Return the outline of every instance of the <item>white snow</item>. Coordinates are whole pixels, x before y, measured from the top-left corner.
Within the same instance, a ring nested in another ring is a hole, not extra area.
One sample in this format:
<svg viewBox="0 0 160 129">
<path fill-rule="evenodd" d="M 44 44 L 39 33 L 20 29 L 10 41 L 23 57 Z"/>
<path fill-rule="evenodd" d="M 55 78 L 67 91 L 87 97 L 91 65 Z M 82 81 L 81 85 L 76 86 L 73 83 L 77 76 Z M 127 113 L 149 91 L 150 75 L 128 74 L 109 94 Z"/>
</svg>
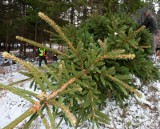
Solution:
<svg viewBox="0 0 160 129">
<path fill-rule="evenodd" d="M 160 114 L 159 116 L 160 108 L 160 82 L 158 81 L 156 82 L 143 87 L 141 91 L 138 91 L 142 94 L 142 98 L 134 97 L 136 98 L 131 98 L 131 97 L 123 104 L 128 103 L 126 107 L 122 108 L 118 107 L 113 99 L 111 102 L 110 100 L 107 100 L 107 105 L 103 112 L 109 115 L 110 119 L 110 123 L 107 125 L 102 125 L 101 129 L 160 129 Z M 0 129 L 7 125 L 9 123 L 20 115 L 25 111 L 31 106 L 31 104 L 25 100 L 15 95 L 10 92 L 2 90 L 0 90 Z M 23 79 L 27 78 L 26 77 L 22 75 L 17 71 L 16 66 L 12 66 L 7 68 L 11 70 L 11 72 L 10 73 L 0 74 L 0 83 L 5 84 L 9 84 L 9 83 Z M 35 123 L 33 123 L 32 129 L 45 129 L 41 122 L 40 123 L 40 118 L 37 118 Z M 30 82 L 29 81 L 18 85 L 17 86 L 28 90 Z M 91 123 L 90 123 L 85 122 L 79 129 L 86 129 L 91 128 Z M 66 129 L 73 129 L 70 127 L 66 126 L 64 122 L 63 121 L 61 127 L 59 128 Z M 19 124 L 17 128 L 22 126 L 22 124 Z M 137 80 L 138 81 L 138 85 L 139 85 L 139 81 Z"/>
</svg>

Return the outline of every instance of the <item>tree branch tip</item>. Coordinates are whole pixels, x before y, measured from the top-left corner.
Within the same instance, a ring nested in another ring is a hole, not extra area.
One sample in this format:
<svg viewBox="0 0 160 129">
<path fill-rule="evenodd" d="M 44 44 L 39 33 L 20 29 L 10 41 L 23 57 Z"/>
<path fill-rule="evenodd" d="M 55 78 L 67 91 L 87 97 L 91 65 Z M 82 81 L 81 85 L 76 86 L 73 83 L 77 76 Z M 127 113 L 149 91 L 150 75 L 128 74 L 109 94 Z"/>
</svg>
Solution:
<svg viewBox="0 0 160 129">
<path fill-rule="evenodd" d="M 46 15 L 44 13 L 40 12 L 38 12 L 38 16 L 41 16 L 39 17 Z"/>
<path fill-rule="evenodd" d="M 11 55 L 9 53 L 5 51 L 5 52 L 2 53 L 2 56 L 5 58 Z"/>
<path fill-rule="evenodd" d="M 16 36 L 16 39 L 22 41 L 23 37 L 21 36 Z"/>
</svg>

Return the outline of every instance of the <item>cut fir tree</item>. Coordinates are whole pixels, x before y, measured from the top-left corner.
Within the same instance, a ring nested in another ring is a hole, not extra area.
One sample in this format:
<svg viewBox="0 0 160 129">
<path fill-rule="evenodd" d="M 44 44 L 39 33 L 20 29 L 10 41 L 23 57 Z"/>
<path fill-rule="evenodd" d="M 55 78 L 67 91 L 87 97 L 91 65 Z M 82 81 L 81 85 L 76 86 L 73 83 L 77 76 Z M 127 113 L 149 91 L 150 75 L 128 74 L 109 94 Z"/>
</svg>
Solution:
<svg viewBox="0 0 160 129">
<path fill-rule="evenodd" d="M 82 23 L 79 27 L 68 26 L 61 28 L 52 20 L 47 16 L 40 12 L 38 15 L 50 25 L 58 33 L 61 42 L 66 44 L 64 52 L 62 52 L 43 46 L 48 50 L 58 54 L 59 61 L 53 64 L 44 66 L 42 68 L 38 68 L 29 63 L 19 59 L 14 56 L 7 53 L 3 53 L 4 57 L 14 60 L 23 66 L 28 71 L 20 72 L 29 78 L 21 81 L 32 80 L 31 87 L 35 86 L 35 90 L 41 90 L 40 94 L 25 90 L 9 85 L 0 84 L 0 88 L 7 90 L 16 94 L 33 104 L 26 112 L 6 126 L 4 129 L 13 128 L 25 119 L 29 118 L 28 122 L 24 125 L 24 129 L 29 128 L 35 119 L 40 116 L 46 129 L 53 129 L 58 128 L 62 121 L 64 120 L 68 126 L 72 126 L 76 128 L 83 123 L 87 121 L 92 123 L 93 127 L 95 126 L 100 127 L 100 123 L 108 124 L 109 120 L 108 116 L 101 111 L 106 105 L 107 99 L 112 98 L 121 106 L 123 105 L 123 101 L 130 96 L 141 96 L 133 82 L 133 75 L 139 78 L 142 83 L 150 82 L 159 79 L 158 70 L 154 67 L 152 63 L 148 58 L 151 48 L 146 46 L 151 46 L 150 40 L 150 36 L 143 27 L 139 28 L 136 28 L 136 24 L 126 16 L 120 15 L 104 16 L 92 15 L 87 21 Z M 42 45 L 34 41 L 17 36 L 16 39 L 29 43 L 38 47 L 42 47 Z M 54 121 L 58 118 L 60 118 L 59 124 Z M 146 40 L 142 39 L 143 35 L 147 36 Z M 18 81 L 13 84 L 19 83 Z M 47 115 L 43 114 L 47 113 Z"/>
</svg>

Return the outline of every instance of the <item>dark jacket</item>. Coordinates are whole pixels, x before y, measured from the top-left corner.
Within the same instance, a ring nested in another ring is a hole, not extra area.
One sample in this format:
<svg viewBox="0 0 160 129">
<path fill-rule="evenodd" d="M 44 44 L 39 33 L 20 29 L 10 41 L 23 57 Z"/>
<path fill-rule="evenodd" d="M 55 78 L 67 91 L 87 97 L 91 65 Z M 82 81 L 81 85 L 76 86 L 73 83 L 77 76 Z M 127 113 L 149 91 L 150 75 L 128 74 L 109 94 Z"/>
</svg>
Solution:
<svg viewBox="0 0 160 129">
<path fill-rule="evenodd" d="M 148 28 L 151 33 L 154 34 L 155 34 L 158 28 L 157 27 L 157 21 L 155 17 L 153 16 L 147 16 L 142 24 L 143 25 L 147 27 L 145 28 Z"/>
</svg>

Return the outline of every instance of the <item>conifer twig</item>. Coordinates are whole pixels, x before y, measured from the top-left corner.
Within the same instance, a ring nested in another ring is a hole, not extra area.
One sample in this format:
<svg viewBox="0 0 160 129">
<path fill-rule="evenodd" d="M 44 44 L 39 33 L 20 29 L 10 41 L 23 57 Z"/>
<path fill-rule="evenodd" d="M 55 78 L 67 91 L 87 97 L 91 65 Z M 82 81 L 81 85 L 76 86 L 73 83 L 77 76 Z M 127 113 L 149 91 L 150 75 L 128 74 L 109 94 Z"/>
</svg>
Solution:
<svg viewBox="0 0 160 129">
<path fill-rule="evenodd" d="M 46 100 L 49 100 L 55 97 L 62 91 L 67 88 L 68 85 L 71 84 L 77 80 L 77 79 L 78 78 L 74 77 L 72 78 L 65 83 L 58 89 L 54 91 L 48 96 L 47 95 Z"/>
<path fill-rule="evenodd" d="M 103 55 L 105 55 L 106 45 L 106 43 L 102 42 L 103 41 L 99 39 L 98 41 L 99 45 L 102 50 Z"/>
<path fill-rule="evenodd" d="M 55 29 L 55 30 L 62 38 L 67 44 L 75 53 L 78 57 L 81 63 L 81 68 L 83 71 L 84 67 L 83 61 L 80 55 L 77 50 L 76 50 L 72 44 L 65 35 L 58 25 L 46 15 L 44 13 L 40 12 L 38 13 L 39 17 L 40 17 L 46 21 L 49 25 Z"/>
<path fill-rule="evenodd" d="M 56 101 L 52 100 L 48 101 L 49 103 L 62 109 L 66 115 L 70 120 L 70 122 L 74 125 L 75 125 L 77 121 L 74 115 L 69 111 L 68 107 L 67 107 L 64 105 L 63 105 Z"/>
<path fill-rule="evenodd" d="M 110 75 L 108 75 L 106 74 L 105 76 L 116 82 L 118 82 L 120 84 L 126 89 L 131 92 L 136 94 L 138 97 L 142 97 L 142 95 L 136 90 L 127 84 L 116 78 Z"/>
<path fill-rule="evenodd" d="M 12 129 L 22 121 L 34 113 L 35 113 L 34 110 L 32 110 L 31 108 L 26 111 L 20 116 L 9 124 L 2 129 Z"/>
<path fill-rule="evenodd" d="M 135 54 L 123 54 L 119 55 L 103 55 L 96 60 L 94 61 L 94 65 L 95 64 L 104 59 L 134 59 L 135 58 Z"/>
<path fill-rule="evenodd" d="M 25 90 L 17 88 L 18 87 L 6 86 L 0 83 L 0 89 L 4 89 L 9 91 L 17 95 L 18 95 L 23 98 L 27 100 L 31 103 L 34 103 L 34 100 L 33 99 L 29 97 L 29 95 L 31 95 L 35 97 L 36 97 L 36 94 L 30 91 Z M 28 95 L 28 96 L 27 96 L 27 95 Z"/>
<path fill-rule="evenodd" d="M 10 54 L 6 52 L 3 52 L 2 55 L 3 57 L 11 59 L 19 63 L 30 72 L 31 72 L 31 73 L 34 77 L 35 81 L 38 83 L 42 91 L 45 92 L 46 91 L 42 82 L 42 77 L 44 77 L 43 73 L 38 69 L 31 64 L 32 63 L 26 62 L 18 58 L 13 55 Z"/>
<path fill-rule="evenodd" d="M 10 86 L 21 83 L 27 81 L 31 80 L 31 78 L 28 78 L 18 81 L 8 84 L 8 86 Z"/>
<path fill-rule="evenodd" d="M 56 127 L 54 123 L 55 118 L 54 117 L 49 107 L 48 106 L 47 104 L 46 106 L 47 112 L 50 122 L 51 128 L 53 129 L 57 128 Z"/>
<path fill-rule="evenodd" d="M 44 32 L 46 32 L 50 34 L 54 34 L 54 33 L 48 30 L 44 29 Z"/>
<path fill-rule="evenodd" d="M 78 80 L 78 77 L 79 79 L 82 75 L 87 73 L 86 69 L 85 71 L 84 69 L 80 74 L 75 77 L 74 77 L 70 79 L 59 88 L 51 93 L 51 94 L 46 97 L 46 99 L 47 101 L 55 97 L 61 92 L 67 88 L 68 86 L 69 85 L 73 83 Z"/>
<path fill-rule="evenodd" d="M 140 46 L 142 49 L 151 48 L 151 46 Z"/>
<path fill-rule="evenodd" d="M 37 112 L 41 118 L 44 126 L 45 126 L 46 129 L 50 129 L 49 123 L 46 118 L 44 114 L 43 114 L 41 110 L 37 111 Z"/>
<path fill-rule="evenodd" d="M 3 57 L 12 59 L 13 60 L 14 60 L 19 63 L 24 67 L 30 72 L 31 72 L 32 76 L 33 75 L 35 80 L 39 85 L 42 91 L 45 92 L 45 90 L 44 86 L 42 82 L 44 80 L 47 84 L 50 90 L 53 90 L 53 88 L 52 84 L 51 84 L 43 73 L 43 72 L 38 69 L 39 68 L 34 67 L 31 63 L 27 62 L 24 61 L 18 58 L 13 55 L 10 54 L 6 52 L 5 52 L 1 55 L 3 55 Z"/>
<path fill-rule="evenodd" d="M 145 27 L 146 26 L 142 26 L 136 30 L 130 35 L 126 38 L 124 42 L 126 42 L 126 43 L 133 37 L 138 33 L 144 29 Z M 137 46 L 133 45 L 132 46 L 133 48 L 137 48 Z"/>
<path fill-rule="evenodd" d="M 26 42 L 33 45 L 41 48 L 45 48 L 45 49 L 53 52 L 61 55 L 67 56 L 67 55 L 63 53 L 52 48 L 47 47 L 43 45 L 32 40 L 30 40 L 20 36 L 16 36 L 16 40 L 17 38 L 18 40 Z"/>
</svg>

